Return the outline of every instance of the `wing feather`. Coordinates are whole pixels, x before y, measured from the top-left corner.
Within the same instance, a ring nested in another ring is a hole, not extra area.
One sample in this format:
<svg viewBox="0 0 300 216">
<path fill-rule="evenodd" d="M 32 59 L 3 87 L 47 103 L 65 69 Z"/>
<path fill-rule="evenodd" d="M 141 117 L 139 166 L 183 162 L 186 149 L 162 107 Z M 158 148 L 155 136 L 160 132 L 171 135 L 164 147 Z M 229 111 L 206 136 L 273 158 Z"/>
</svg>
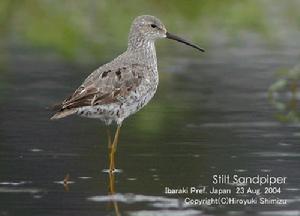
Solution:
<svg viewBox="0 0 300 216">
<path fill-rule="evenodd" d="M 139 64 L 132 64 L 127 66 L 117 67 L 113 69 L 99 71 L 99 69 L 92 73 L 76 91 L 68 98 L 64 100 L 61 104 L 57 106 L 59 113 L 63 112 L 67 110 L 73 110 L 79 107 L 100 105 L 113 103 L 124 99 L 141 84 L 143 77 L 142 71 L 145 70 L 146 66 Z"/>
</svg>

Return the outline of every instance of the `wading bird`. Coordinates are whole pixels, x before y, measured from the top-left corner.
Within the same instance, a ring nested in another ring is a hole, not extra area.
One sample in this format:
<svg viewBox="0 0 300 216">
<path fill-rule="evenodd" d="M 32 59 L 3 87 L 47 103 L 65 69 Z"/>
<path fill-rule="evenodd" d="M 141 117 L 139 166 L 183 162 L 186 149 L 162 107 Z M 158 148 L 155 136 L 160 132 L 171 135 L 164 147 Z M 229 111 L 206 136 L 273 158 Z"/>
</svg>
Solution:
<svg viewBox="0 0 300 216">
<path fill-rule="evenodd" d="M 126 51 L 108 63 L 100 67 L 88 76 L 77 90 L 60 104 L 56 106 L 57 113 L 50 119 L 57 119 L 76 114 L 84 117 L 100 119 L 108 126 L 114 122 L 118 125 L 112 142 L 109 134 L 110 162 L 109 171 L 113 172 L 115 168 L 114 156 L 122 123 L 127 117 L 135 113 L 145 106 L 151 99 L 154 95 L 157 89 L 159 78 L 158 74 L 156 52 L 154 43 L 157 39 L 164 38 L 172 39 L 190 46 L 204 53 L 204 49 L 168 32 L 162 22 L 155 17 L 146 15 L 136 17 L 131 26 L 128 41 L 128 47 Z"/>
</svg>

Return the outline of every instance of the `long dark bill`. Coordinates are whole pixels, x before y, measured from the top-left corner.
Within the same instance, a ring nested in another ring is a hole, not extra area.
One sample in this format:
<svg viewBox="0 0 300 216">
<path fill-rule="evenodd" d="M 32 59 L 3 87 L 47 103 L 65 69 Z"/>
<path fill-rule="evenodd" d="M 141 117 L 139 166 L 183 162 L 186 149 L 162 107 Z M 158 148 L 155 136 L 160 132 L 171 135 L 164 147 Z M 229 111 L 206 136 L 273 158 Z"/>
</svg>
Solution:
<svg viewBox="0 0 300 216">
<path fill-rule="evenodd" d="M 167 31 L 166 36 L 169 40 L 170 39 L 183 43 L 194 48 L 195 48 L 200 51 L 204 52 L 206 51 L 202 48 L 187 41 L 179 37 L 168 32 Z"/>
</svg>

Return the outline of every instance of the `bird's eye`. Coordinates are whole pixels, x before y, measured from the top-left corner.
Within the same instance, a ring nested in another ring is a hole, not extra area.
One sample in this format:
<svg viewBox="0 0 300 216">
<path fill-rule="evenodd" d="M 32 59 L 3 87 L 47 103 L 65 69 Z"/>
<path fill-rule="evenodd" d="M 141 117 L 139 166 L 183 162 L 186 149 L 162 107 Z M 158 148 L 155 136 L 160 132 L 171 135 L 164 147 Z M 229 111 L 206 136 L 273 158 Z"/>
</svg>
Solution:
<svg viewBox="0 0 300 216">
<path fill-rule="evenodd" d="M 152 29 L 153 28 L 157 28 L 157 25 L 153 24 L 151 24 Z"/>
</svg>

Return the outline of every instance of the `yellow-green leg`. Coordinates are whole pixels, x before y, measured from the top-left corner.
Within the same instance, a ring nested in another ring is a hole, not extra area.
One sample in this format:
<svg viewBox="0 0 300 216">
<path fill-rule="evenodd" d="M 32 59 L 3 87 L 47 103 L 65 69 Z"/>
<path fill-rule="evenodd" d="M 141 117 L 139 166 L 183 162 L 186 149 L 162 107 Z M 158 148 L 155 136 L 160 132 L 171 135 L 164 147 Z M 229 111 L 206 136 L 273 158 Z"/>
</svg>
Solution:
<svg viewBox="0 0 300 216">
<path fill-rule="evenodd" d="M 110 156 L 110 164 L 109 171 L 112 172 L 115 170 L 115 154 L 116 150 L 119 137 L 121 126 L 122 125 L 118 125 L 118 126 L 115 133 L 114 139 L 111 145 Z"/>
<path fill-rule="evenodd" d="M 110 172 L 109 175 L 109 192 L 108 194 L 112 196 L 114 196 L 116 192 L 115 189 L 115 178 L 114 173 Z M 112 199 L 112 203 L 114 208 L 115 214 L 116 216 L 120 216 L 121 215 L 120 212 L 117 201 L 114 199 Z"/>
<path fill-rule="evenodd" d="M 109 127 L 107 127 L 107 131 L 108 143 L 108 148 L 111 149 L 112 144 L 112 140 L 110 131 Z"/>
</svg>

